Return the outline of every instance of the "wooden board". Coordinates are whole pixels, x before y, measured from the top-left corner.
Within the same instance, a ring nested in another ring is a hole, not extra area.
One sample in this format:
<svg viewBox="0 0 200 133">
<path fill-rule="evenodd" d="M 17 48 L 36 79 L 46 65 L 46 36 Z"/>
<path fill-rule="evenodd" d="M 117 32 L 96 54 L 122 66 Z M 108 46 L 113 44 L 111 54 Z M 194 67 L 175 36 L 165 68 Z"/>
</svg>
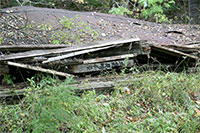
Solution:
<svg viewBox="0 0 200 133">
<path fill-rule="evenodd" d="M 123 76 L 125 77 L 116 78 L 115 80 L 109 81 L 100 81 L 88 82 L 84 82 L 76 84 L 66 85 L 66 90 L 69 87 L 73 88 L 73 91 L 77 93 L 78 93 L 91 90 L 101 91 L 102 90 L 111 90 L 115 88 L 113 87 L 120 85 L 120 86 L 124 86 L 126 87 L 133 84 L 135 81 L 139 81 L 143 79 L 144 78 L 137 78 L 130 76 Z M 0 99 L 4 99 L 15 96 L 21 96 L 28 92 L 26 90 L 26 89 L 10 91 L 7 88 L 1 89 L 5 91 L 0 91 Z M 89 81 L 86 79 L 85 79 L 85 80 Z"/>
<path fill-rule="evenodd" d="M 113 69 L 117 67 L 123 67 L 124 65 L 124 60 L 115 60 L 117 61 L 104 62 L 92 64 L 83 64 L 77 65 L 66 67 L 68 72 L 73 73 L 81 73 L 94 72 L 98 71 L 109 70 Z M 134 61 L 133 59 L 129 59 L 128 62 L 127 68 L 128 67 L 132 67 L 134 65 Z"/>
<path fill-rule="evenodd" d="M 85 50 L 75 52 L 71 52 L 67 54 L 60 56 L 53 57 L 49 58 L 45 61 L 42 62 L 43 64 L 48 63 L 55 61 L 56 61 L 68 58 L 73 57 L 79 55 L 86 54 L 87 53 L 94 52 L 106 49 L 114 47 L 114 45 L 112 46 L 110 46 L 98 48 Z"/>
<path fill-rule="evenodd" d="M 83 64 L 90 64 L 94 63 L 105 62 L 110 61 L 123 59 L 127 58 L 131 58 L 137 56 L 137 54 L 128 54 L 124 55 L 112 56 L 108 57 L 98 58 L 86 60 L 83 61 Z"/>
<path fill-rule="evenodd" d="M 66 77 L 70 76 L 68 77 L 73 77 L 73 75 L 61 72 L 60 72 L 53 70 L 47 69 L 37 66 L 33 66 L 25 64 L 17 63 L 9 61 L 8 60 L 7 64 L 13 66 L 24 68 L 37 71 L 51 74 L 61 76 Z"/>
<path fill-rule="evenodd" d="M 200 59 L 196 56 L 195 56 L 188 54 L 184 53 L 180 51 L 165 47 L 161 46 L 153 45 L 150 47 L 156 51 L 160 51 L 164 53 L 166 53 L 170 55 L 172 55 L 176 57 L 180 57 L 180 56 L 184 57 L 184 56 L 194 60 L 196 60 Z"/>
</svg>

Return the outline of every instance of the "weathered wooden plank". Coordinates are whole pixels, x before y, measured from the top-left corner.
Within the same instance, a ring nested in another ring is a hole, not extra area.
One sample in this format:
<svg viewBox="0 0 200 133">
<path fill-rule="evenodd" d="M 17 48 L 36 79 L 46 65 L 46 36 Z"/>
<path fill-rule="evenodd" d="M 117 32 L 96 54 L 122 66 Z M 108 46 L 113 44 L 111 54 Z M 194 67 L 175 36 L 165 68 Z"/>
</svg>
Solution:
<svg viewBox="0 0 200 133">
<path fill-rule="evenodd" d="M 193 53 L 191 52 L 196 52 L 200 51 L 200 46 L 198 45 L 162 45 L 162 46 L 171 48 L 179 51 Z"/>
<path fill-rule="evenodd" d="M 114 47 L 115 45 L 111 46 L 110 46 L 99 48 L 91 49 L 74 52 L 71 52 L 71 53 L 60 56 L 53 57 L 49 58 L 45 61 L 42 62 L 43 64 L 48 63 L 55 61 L 62 60 L 60 59 L 65 59 L 70 57 L 74 57 L 75 56 L 84 54 L 88 53 L 102 50 Z"/>
<path fill-rule="evenodd" d="M 123 59 L 127 58 L 131 58 L 137 56 L 137 54 L 127 54 L 125 55 L 113 56 L 100 58 L 85 60 L 84 59 L 83 64 L 90 64 L 94 63 L 105 62 L 110 61 Z"/>
<path fill-rule="evenodd" d="M 25 94 L 25 90 L 17 90 L 13 91 L 0 91 L 0 99 L 4 98 L 17 96 L 21 96 Z"/>
<path fill-rule="evenodd" d="M 78 59 L 76 58 L 72 59 L 68 58 L 70 59 L 65 59 L 61 61 L 55 61 L 50 64 L 47 65 L 53 65 L 57 64 L 62 66 L 65 65 L 65 66 L 68 65 L 72 65 L 83 64 L 83 59 Z"/>
<path fill-rule="evenodd" d="M 47 69 L 37 66 L 33 66 L 25 64 L 17 63 L 9 61 L 8 60 L 7 64 L 13 66 L 24 68 L 37 71 L 42 72 L 43 72 L 55 75 L 61 76 L 68 77 L 68 76 L 73 77 L 73 75 L 61 72 L 60 72 L 53 70 Z"/>
<path fill-rule="evenodd" d="M 135 54 L 139 55 L 144 54 L 148 54 L 149 52 L 149 51 L 147 52 L 143 50 L 141 42 L 135 42 L 131 43 L 128 43 L 122 44 L 118 46 L 108 49 L 102 50 L 97 52 L 93 52 L 89 54 L 86 54 L 82 55 L 82 59 L 83 57 L 86 61 L 86 59 L 91 59 L 99 57 L 99 58 L 112 56 L 116 56 L 130 54 Z"/>
<path fill-rule="evenodd" d="M 54 54 L 58 54 L 65 53 L 73 52 L 83 50 L 95 48 L 105 47 L 108 46 L 121 44 L 126 43 L 128 43 L 140 41 L 140 39 L 138 38 L 131 38 L 133 39 L 121 40 L 118 41 L 105 43 L 93 45 L 81 46 L 74 46 L 69 48 L 65 48 L 49 50 L 35 50 L 24 52 L 14 54 L 4 55 L 0 56 L 0 61 L 10 60 L 15 59 L 25 58 L 39 56 Z"/>
<path fill-rule="evenodd" d="M 110 70 L 116 67 L 120 67 L 124 66 L 124 60 L 120 60 L 116 61 L 104 62 L 92 64 L 83 64 L 77 65 L 66 67 L 68 72 L 75 73 L 82 73 L 93 72 L 97 71 Z M 134 65 L 134 61 L 135 60 L 132 59 L 128 60 L 128 63 L 126 67 L 132 67 Z"/>
<path fill-rule="evenodd" d="M 172 55 L 177 57 L 180 56 L 184 56 L 194 60 L 198 60 L 199 58 L 196 56 L 195 56 L 181 52 L 180 51 L 165 47 L 161 46 L 153 45 L 150 47 L 153 48 L 155 50 L 161 51 L 165 53 L 165 52 Z"/>
<path fill-rule="evenodd" d="M 73 91 L 77 93 L 85 91 L 94 90 L 98 91 L 103 90 L 110 90 L 114 89 L 114 87 L 119 85 L 122 86 L 126 87 L 132 84 L 136 81 L 139 81 L 143 79 L 144 78 L 133 78 L 129 76 L 127 78 L 127 76 L 125 77 L 121 77 L 118 79 L 117 77 L 115 80 L 109 81 L 99 81 L 89 82 L 77 83 L 79 84 L 66 85 L 66 88 L 71 87 L 69 88 L 73 88 Z M 9 97 L 18 96 L 22 96 L 27 92 L 26 89 L 18 90 L 11 91 L 4 89 L 4 91 L 0 91 L 0 99 L 5 99 Z"/>
<path fill-rule="evenodd" d="M 136 78 L 128 77 L 124 77 L 121 79 L 116 78 L 115 80 L 111 81 L 103 81 L 95 82 L 97 81 L 93 82 L 87 82 L 89 83 L 85 82 L 80 84 L 76 84 L 68 85 L 73 88 L 75 89 L 72 89 L 76 92 L 79 92 L 91 90 L 103 90 L 114 89 L 115 86 L 120 86 L 118 85 L 126 87 L 132 84 L 133 84 L 134 81 L 139 81 L 143 79 L 144 78 Z"/>
</svg>

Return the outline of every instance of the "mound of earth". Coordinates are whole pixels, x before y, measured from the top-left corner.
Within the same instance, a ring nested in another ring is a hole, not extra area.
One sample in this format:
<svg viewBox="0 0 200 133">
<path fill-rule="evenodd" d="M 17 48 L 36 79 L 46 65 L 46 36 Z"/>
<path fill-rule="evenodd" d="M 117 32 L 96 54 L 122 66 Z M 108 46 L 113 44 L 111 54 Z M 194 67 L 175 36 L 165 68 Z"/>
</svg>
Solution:
<svg viewBox="0 0 200 133">
<path fill-rule="evenodd" d="M 50 24 L 52 27 L 51 32 L 52 30 L 56 31 L 63 30 L 59 26 L 60 21 L 59 20 L 64 17 L 68 19 L 78 17 L 78 21 L 81 21 L 93 30 L 98 33 L 98 36 L 94 38 L 89 35 L 84 33 L 84 36 L 80 37 L 80 41 L 77 42 L 71 42 L 71 44 L 79 44 L 81 41 L 83 44 L 103 42 L 114 40 L 126 39 L 136 37 L 138 37 L 142 40 L 147 40 L 150 44 L 167 45 L 173 44 L 180 45 L 200 43 L 200 26 L 198 25 L 169 24 L 160 24 L 144 21 L 126 17 L 116 15 L 106 14 L 94 12 L 81 12 L 71 11 L 60 9 L 37 8 L 30 6 L 23 6 L 21 7 L 14 7 L 0 10 L 1 14 L 1 29 L 0 33 L 2 38 L 0 43 L 3 45 L 19 45 L 32 44 L 37 45 L 42 44 L 46 44 L 50 43 L 46 32 L 39 30 L 34 29 L 36 28 L 31 28 L 24 30 L 24 26 L 27 27 L 27 23 L 31 22 L 35 24 Z M 74 30 L 74 26 L 70 33 L 78 32 L 82 29 Z M 21 19 L 17 19 L 17 17 L 21 17 Z M 26 21 L 22 21 L 24 17 Z M 19 26 L 16 24 L 19 23 Z M 23 27 L 20 27 L 21 24 Z M 9 17 L 14 16 L 16 17 Z"/>
</svg>

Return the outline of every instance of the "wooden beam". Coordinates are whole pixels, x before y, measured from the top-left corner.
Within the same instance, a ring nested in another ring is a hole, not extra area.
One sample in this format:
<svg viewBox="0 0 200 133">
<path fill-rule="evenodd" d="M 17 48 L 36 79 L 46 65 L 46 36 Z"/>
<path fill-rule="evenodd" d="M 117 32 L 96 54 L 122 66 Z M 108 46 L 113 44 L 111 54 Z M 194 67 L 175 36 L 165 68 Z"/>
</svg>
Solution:
<svg viewBox="0 0 200 133">
<path fill-rule="evenodd" d="M 134 54 L 127 54 L 125 55 L 113 56 L 100 58 L 85 60 L 84 59 L 83 64 L 90 64 L 94 63 L 105 62 L 110 61 L 123 59 L 128 58 L 132 58 L 138 55 Z"/>
<path fill-rule="evenodd" d="M 109 46 L 100 48 L 91 49 L 74 52 L 71 52 L 71 53 L 60 56 L 53 57 L 49 58 L 45 61 L 42 62 L 43 64 L 48 63 L 55 61 L 62 60 L 60 59 L 65 59 L 70 57 L 74 57 L 75 56 L 84 54 L 97 51 L 106 49 L 114 47 L 114 44 L 113 46 Z"/>
<path fill-rule="evenodd" d="M 188 54 L 184 53 L 180 51 L 165 47 L 156 45 L 152 45 L 151 48 L 155 50 L 156 52 L 156 50 L 161 51 L 164 53 L 167 53 L 177 57 L 180 56 L 184 56 L 194 60 L 198 60 L 199 58 L 196 56 L 195 56 Z"/>
<path fill-rule="evenodd" d="M 68 88 L 68 87 L 72 88 L 74 92 L 78 93 L 91 90 L 101 91 L 102 90 L 110 90 L 114 89 L 115 86 L 122 86 L 126 87 L 132 84 L 134 84 L 135 81 L 139 81 L 143 79 L 144 78 L 133 78 L 129 76 L 127 77 L 121 77 L 118 79 L 117 77 L 115 80 L 109 81 L 100 81 L 88 82 L 77 83 L 79 84 L 66 85 L 66 88 Z M 9 97 L 18 96 L 22 96 L 26 93 L 27 93 L 26 89 L 18 90 L 11 91 L 4 89 L 6 91 L 0 91 L 0 99 L 5 99 Z"/>
<path fill-rule="evenodd" d="M 67 67 L 66 66 L 67 71 L 71 72 L 72 73 L 82 73 L 93 72 L 106 70 L 110 70 L 117 67 L 123 67 L 124 65 L 124 60 L 117 60 L 115 61 L 103 62 L 91 64 L 85 64 L 75 65 Z M 126 67 L 130 67 L 134 66 L 134 61 L 133 59 L 129 59 L 128 62 L 128 63 Z"/>
<path fill-rule="evenodd" d="M 13 66 L 24 68 L 37 71 L 51 74 L 61 76 L 66 77 L 70 76 L 68 77 L 73 77 L 73 75 L 61 72 L 60 72 L 53 70 L 47 69 L 37 66 L 33 66 L 25 64 L 17 63 L 9 61 L 8 60 L 7 64 Z"/>
</svg>

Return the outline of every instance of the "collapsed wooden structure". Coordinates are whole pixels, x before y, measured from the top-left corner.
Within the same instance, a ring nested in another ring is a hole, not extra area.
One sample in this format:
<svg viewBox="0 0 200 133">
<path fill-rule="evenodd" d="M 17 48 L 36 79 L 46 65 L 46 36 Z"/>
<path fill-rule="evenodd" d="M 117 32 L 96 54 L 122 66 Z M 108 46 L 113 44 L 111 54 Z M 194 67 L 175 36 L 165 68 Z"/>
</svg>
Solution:
<svg viewBox="0 0 200 133">
<path fill-rule="evenodd" d="M 97 72 L 107 70 L 111 70 L 115 68 L 124 67 L 131 67 L 135 65 L 135 61 L 136 59 L 143 63 L 147 63 L 151 58 L 151 57 L 155 58 L 159 61 L 164 64 L 173 65 L 178 62 L 180 63 L 186 62 L 190 65 L 194 65 L 197 60 L 198 60 L 198 56 L 190 54 L 193 53 L 198 52 L 200 46 L 189 46 L 173 45 L 161 46 L 149 44 L 145 41 L 138 38 L 131 38 L 133 39 L 121 40 L 118 41 L 92 45 L 71 46 L 61 45 L 55 46 L 49 45 L 41 46 L 43 45 L 35 46 L 33 45 L 29 47 L 27 45 L 23 46 L 0 46 L 0 51 L 3 53 L 0 56 L 0 65 L 1 63 L 0 72 L 0 76 L 9 72 L 9 66 L 13 66 L 17 67 L 22 68 L 53 74 L 60 76 L 73 76 L 73 74 L 77 74 L 93 72 Z M 123 60 L 127 59 L 126 64 Z"/>
<path fill-rule="evenodd" d="M 184 64 L 190 66 L 195 66 L 195 65 L 199 58 L 197 53 L 199 52 L 200 46 L 188 45 L 184 46 L 180 45 L 171 45 L 163 46 L 148 44 L 147 41 L 141 40 L 138 38 L 131 38 L 133 39 L 121 40 L 117 41 L 98 44 L 88 45 L 75 46 L 57 45 L 43 45 L 33 46 L 35 45 L 27 46 L 29 45 L 21 46 L 0 46 L 0 51 L 2 52 L 0 56 L 0 76 L 3 77 L 3 75 L 8 74 L 14 66 L 16 68 L 22 68 L 28 70 L 32 70 L 55 75 L 66 77 L 73 77 L 79 74 L 91 73 L 96 72 L 106 71 L 119 68 L 128 67 L 133 67 L 136 63 L 145 64 L 156 61 L 153 67 L 159 67 L 159 63 L 162 65 L 167 65 L 171 67 L 176 69 Z M 88 90 L 95 89 L 112 89 L 116 86 L 117 82 L 109 81 L 100 81 L 96 80 L 86 84 L 82 84 L 78 83 L 70 86 L 75 88 L 79 88 L 78 91 Z M 8 87 L 4 87 L 3 81 L 1 78 L 0 94 L 0 98 L 10 97 L 14 95 L 17 96 L 23 95 L 25 91 L 20 89 L 13 91 L 9 91 Z M 121 78 L 118 83 L 125 82 Z"/>
<path fill-rule="evenodd" d="M 141 46 L 140 41 L 137 37 L 132 39 L 125 40 L 119 41 L 106 43 L 94 45 L 80 46 L 73 46 L 64 48 L 56 47 L 53 49 L 45 49 L 42 46 L 40 50 L 32 50 L 33 45 L 30 49 L 25 48 L 24 50 L 20 49 L 19 53 L 17 48 L 16 51 L 13 51 L 13 48 L 4 46 L 0 47 L 1 51 L 6 53 L 0 56 L 0 61 L 3 67 L 0 68 L 1 75 L 8 72 L 9 66 L 14 66 L 33 70 L 42 72 L 49 73 L 61 76 L 71 76 L 76 73 L 83 73 L 114 69 L 114 67 L 119 67 L 123 66 L 123 62 L 125 58 L 131 58 L 128 62 L 129 67 L 133 66 L 133 62 L 132 58 L 138 55 L 149 54 L 149 51 L 144 51 Z M 8 50 L 11 49 L 12 51 Z M 51 48 L 53 47 L 48 47 Z"/>
</svg>

